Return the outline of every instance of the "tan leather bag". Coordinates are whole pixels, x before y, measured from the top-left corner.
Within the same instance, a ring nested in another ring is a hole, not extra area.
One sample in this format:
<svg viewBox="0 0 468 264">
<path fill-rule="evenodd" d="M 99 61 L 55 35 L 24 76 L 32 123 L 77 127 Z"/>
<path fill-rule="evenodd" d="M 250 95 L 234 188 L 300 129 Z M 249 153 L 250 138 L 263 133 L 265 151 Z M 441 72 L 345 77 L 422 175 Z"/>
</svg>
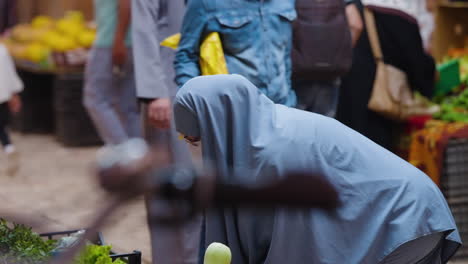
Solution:
<svg viewBox="0 0 468 264">
<path fill-rule="evenodd" d="M 404 72 L 397 68 L 384 62 L 374 16 L 373 12 L 365 7 L 364 12 L 367 30 L 373 55 L 376 61 L 376 74 L 370 99 L 368 105 L 369 109 L 393 120 L 402 121 L 406 120 L 412 113 L 414 104 L 413 94 L 406 75 Z"/>
</svg>

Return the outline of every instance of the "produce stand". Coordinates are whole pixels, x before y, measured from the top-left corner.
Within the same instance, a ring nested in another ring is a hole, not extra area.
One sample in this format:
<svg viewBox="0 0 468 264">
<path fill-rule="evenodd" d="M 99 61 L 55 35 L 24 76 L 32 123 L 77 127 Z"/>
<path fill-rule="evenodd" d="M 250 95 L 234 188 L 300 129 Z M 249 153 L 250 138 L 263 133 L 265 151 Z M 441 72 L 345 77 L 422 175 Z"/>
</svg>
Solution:
<svg viewBox="0 0 468 264">
<path fill-rule="evenodd" d="M 410 119 L 408 123 L 409 128 L 406 135 L 409 140 L 407 160 L 427 174 L 441 189 L 454 216 L 462 241 L 468 241 L 468 88 L 468 1 L 458 1 L 440 0 L 436 12 L 436 29 L 434 39 L 434 53 L 438 62 L 439 80 L 436 86 L 435 95 L 432 101 L 440 107 L 440 111 L 431 116 L 421 117 Z M 468 260 L 468 245 L 463 245 L 454 257 L 457 260 Z"/>
<path fill-rule="evenodd" d="M 54 89 L 54 111 L 56 127 L 55 128 L 55 135 L 58 141 L 67 146 L 72 147 L 97 145 L 102 143 L 90 118 L 82 103 L 83 85 L 83 73 L 68 73 L 56 74 Z"/>
<path fill-rule="evenodd" d="M 135 252 L 124 254 L 118 254 L 114 252 L 111 252 L 110 258 L 111 257 L 113 261 L 117 259 L 120 259 L 124 261 L 129 264 L 141 264 L 142 260 L 142 255 L 140 251 L 133 251 Z M 66 231 L 47 233 L 40 234 L 41 237 L 51 240 L 52 239 L 56 239 L 65 236 L 69 236 L 74 233 L 75 233 L 81 230 L 69 230 L 71 231 Z M 105 245 L 105 243 L 103 237 L 101 233 L 97 233 L 95 239 L 91 242 L 97 245 Z"/>
<path fill-rule="evenodd" d="M 42 133 L 55 134 L 57 140 L 65 146 L 71 147 L 99 145 L 103 142 L 98 135 L 82 103 L 83 81 L 83 67 L 58 68 L 47 70 L 41 69 L 32 64 L 23 61 L 15 60 L 19 75 L 25 85 L 24 91 L 20 94 L 23 101 L 23 109 L 18 115 L 14 116 L 12 126 L 14 130 L 24 133 Z"/>
<path fill-rule="evenodd" d="M 439 185 L 450 207 L 460 233 L 462 241 L 468 241 L 468 123 L 457 122 L 451 123 L 433 120 L 428 122 L 425 128 L 414 133 L 412 139 L 409 156 L 409 161 L 414 165 L 426 173 L 435 183 Z M 455 259 L 468 259 L 468 245 L 463 245 L 455 256 Z"/>
<path fill-rule="evenodd" d="M 467 45 L 468 27 L 468 1 L 439 0 L 435 11 L 436 25 L 433 42 L 433 51 L 437 61 L 441 62 L 448 51 L 452 48 L 462 48 Z"/>
<path fill-rule="evenodd" d="M 94 41 L 96 32 L 94 24 L 85 20 L 85 16 L 82 12 L 70 10 L 66 12 L 63 17 L 56 19 L 52 17 L 41 15 L 34 18 L 31 22 L 17 25 L 0 39 L 8 49 L 14 58 L 16 66 L 25 85 L 25 89 L 22 95 L 24 108 L 20 114 L 14 118 L 13 128 L 23 133 L 55 133 L 57 140 L 67 147 L 97 145 L 102 143 L 82 103 L 83 79 L 84 66 L 91 46 Z"/>
</svg>

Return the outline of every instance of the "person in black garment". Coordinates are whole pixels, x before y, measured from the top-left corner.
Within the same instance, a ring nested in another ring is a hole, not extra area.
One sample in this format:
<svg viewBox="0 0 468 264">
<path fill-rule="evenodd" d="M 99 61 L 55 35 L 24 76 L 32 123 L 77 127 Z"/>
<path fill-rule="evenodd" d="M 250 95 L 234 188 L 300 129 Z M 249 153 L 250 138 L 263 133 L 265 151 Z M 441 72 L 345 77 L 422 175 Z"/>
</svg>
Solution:
<svg viewBox="0 0 468 264">
<path fill-rule="evenodd" d="M 12 176 L 16 173 L 19 167 L 17 150 L 12 143 L 7 130 L 10 112 L 15 113 L 19 112 L 21 105 L 21 101 L 18 94 L 23 88 L 23 84 L 16 72 L 13 61 L 7 49 L 4 45 L 0 44 L 0 142 L 7 157 L 6 166 L 6 173 Z"/>
<path fill-rule="evenodd" d="M 397 67 L 406 73 L 411 87 L 427 97 L 432 97 L 435 81 L 435 63 L 432 57 L 425 52 L 418 23 L 410 8 L 404 8 L 397 5 L 390 6 L 380 6 L 376 0 L 366 6 L 374 11 L 376 24 L 385 62 Z M 354 49 L 353 64 L 350 71 L 342 80 L 337 116 L 338 120 L 369 138 L 380 145 L 390 150 L 392 149 L 392 136 L 396 123 L 368 109 L 368 104 L 373 86 L 376 67 L 367 32 L 364 26 L 364 30 Z M 363 16 L 363 5 L 359 0 L 355 0 L 360 8 L 362 18 Z M 414 2 L 425 4 L 424 0 Z"/>
</svg>

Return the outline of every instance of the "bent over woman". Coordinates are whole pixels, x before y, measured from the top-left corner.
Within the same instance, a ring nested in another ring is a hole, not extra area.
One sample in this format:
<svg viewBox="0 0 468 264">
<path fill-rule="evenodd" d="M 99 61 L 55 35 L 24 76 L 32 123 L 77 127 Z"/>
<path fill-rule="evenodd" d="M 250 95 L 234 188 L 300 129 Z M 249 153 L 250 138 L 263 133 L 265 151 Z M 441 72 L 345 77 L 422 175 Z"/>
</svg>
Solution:
<svg viewBox="0 0 468 264">
<path fill-rule="evenodd" d="M 441 192 L 424 173 L 365 137 L 335 120 L 319 115 L 275 104 L 246 79 L 238 75 L 219 75 L 192 79 L 177 93 L 174 109 L 177 130 L 192 141 L 201 140 L 204 161 L 212 164 L 225 175 L 232 175 L 256 183 L 283 177 L 289 172 L 300 170 L 325 176 L 338 190 L 341 206 L 333 212 L 316 209 L 297 211 L 282 209 L 263 211 L 239 208 L 219 209 L 206 212 L 203 248 L 213 242 L 225 243 L 232 249 L 233 264 L 335 263 L 360 264 L 393 263 L 445 263 L 455 253 L 461 242 L 451 213 Z M 246 170 L 253 172 L 248 175 L 235 172 Z M 234 170 L 234 174 L 227 174 L 229 167 Z"/>
</svg>

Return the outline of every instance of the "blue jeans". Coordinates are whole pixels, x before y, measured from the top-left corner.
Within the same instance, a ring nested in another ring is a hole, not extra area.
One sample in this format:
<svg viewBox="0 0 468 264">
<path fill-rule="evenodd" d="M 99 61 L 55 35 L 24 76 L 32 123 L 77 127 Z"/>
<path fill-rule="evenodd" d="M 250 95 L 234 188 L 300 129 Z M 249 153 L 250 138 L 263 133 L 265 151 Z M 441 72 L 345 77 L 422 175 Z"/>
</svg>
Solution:
<svg viewBox="0 0 468 264">
<path fill-rule="evenodd" d="M 325 81 L 295 80 L 293 83 L 293 86 L 296 92 L 298 103 L 297 108 L 307 111 L 316 113 L 330 117 L 334 118 L 336 114 L 337 109 L 339 92 L 340 80 L 336 79 L 337 80 Z"/>
</svg>

